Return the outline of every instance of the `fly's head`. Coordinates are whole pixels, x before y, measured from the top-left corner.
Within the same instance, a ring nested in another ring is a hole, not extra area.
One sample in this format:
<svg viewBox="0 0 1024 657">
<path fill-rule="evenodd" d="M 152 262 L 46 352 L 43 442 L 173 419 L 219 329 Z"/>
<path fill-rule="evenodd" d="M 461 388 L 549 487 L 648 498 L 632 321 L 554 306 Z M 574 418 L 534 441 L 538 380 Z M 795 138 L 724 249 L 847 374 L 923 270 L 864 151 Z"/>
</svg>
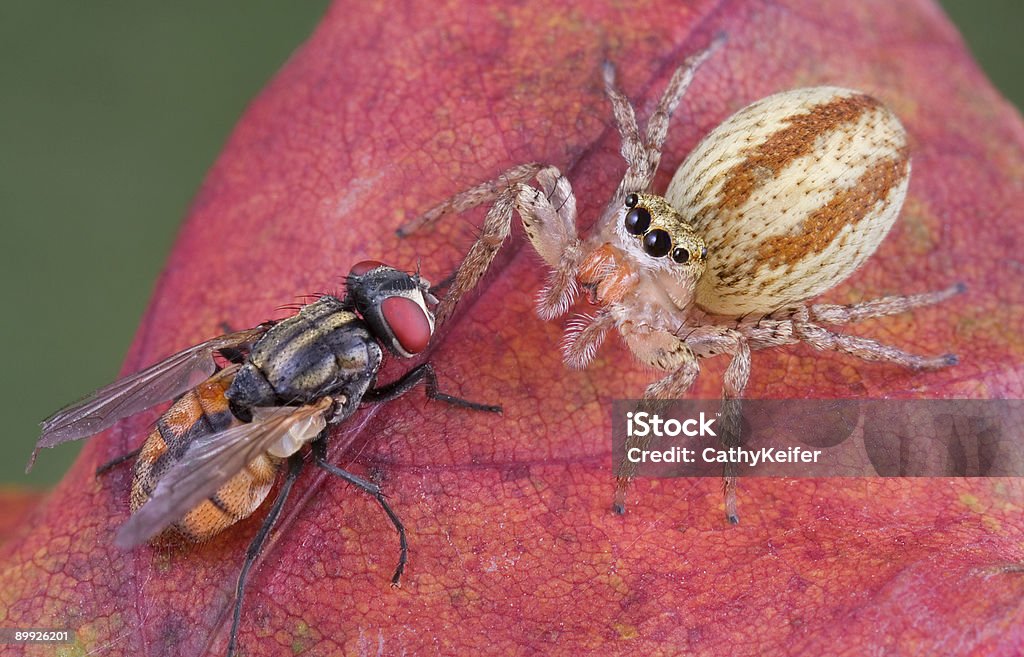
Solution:
<svg viewBox="0 0 1024 657">
<path fill-rule="evenodd" d="M 401 271 L 376 261 L 362 261 L 352 267 L 346 281 L 347 299 L 364 319 L 374 336 L 396 355 L 409 358 L 425 350 L 434 331 L 435 321 L 432 309 L 437 303 L 437 299 L 430 293 L 428 281 L 418 276 Z"/>
<path fill-rule="evenodd" d="M 615 226 L 615 232 L 621 251 L 626 254 L 635 270 L 649 275 L 661 285 L 677 306 L 685 306 L 691 301 L 696 284 L 705 271 L 708 250 L 704 241 L 689 222 L 661 196 L 643 193 L 631 193 L 626 196 L 624 208 Z"/>
</svg>

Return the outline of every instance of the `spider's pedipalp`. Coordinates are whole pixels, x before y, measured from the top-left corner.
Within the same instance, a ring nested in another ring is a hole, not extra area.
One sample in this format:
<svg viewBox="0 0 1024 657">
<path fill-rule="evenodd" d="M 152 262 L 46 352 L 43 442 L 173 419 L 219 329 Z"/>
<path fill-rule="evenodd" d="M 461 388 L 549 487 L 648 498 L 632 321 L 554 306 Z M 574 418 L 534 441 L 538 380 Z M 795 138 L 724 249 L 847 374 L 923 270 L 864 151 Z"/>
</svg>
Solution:
<svg viewBox="0 0 1024 657">
<path fill-rule="evenodd" d="M 602 311 L 595 316 L 579 315 L 566 324 L 562 343 L 563 361 L 570 367 L 574 369 L 584 369 L 590 364 L 607 335 L 608 331 L 613 328 L 615 324 L 612 314 L 606 311 Z"/>
</svg>

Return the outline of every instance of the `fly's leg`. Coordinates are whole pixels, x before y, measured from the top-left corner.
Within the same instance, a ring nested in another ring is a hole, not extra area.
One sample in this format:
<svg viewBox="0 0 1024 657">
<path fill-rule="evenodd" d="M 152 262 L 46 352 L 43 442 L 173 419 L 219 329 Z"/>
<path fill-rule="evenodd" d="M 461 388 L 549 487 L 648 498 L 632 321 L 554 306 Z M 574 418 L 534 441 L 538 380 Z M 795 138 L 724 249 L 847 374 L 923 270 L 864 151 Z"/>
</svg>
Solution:
<svg viewBox="0 0 1024 657">
<path fill-rule="evenodd" d="M 332 474 L 357 487 L 375 498 L 387 515 L 398 533 L 400 546 L 400 554 L 398 563 L 391 580 L 393 586 L 398 586 L 408 560 L 408 544 L 405 527 L 400 519 L 388 503 L 380 487 L 327 461 L 327 444 L 325 434 L 323 434 L 312 443 L 312 449 L 315 462 L 317 466 Z"/>
<path fill-rule="evenodd" d="M 244 364 L 247 352 L 246 350 L 230 346 L 219 349 L 218 352 L 222 357 L 231 363 L 240 365 Z M 225 334 L 229 334 L 234 332 L 230 324 L 226 322 L 221 322 L 220 327 Z"/>
<path fill-rule="evenodd" d="M 381 403 L 391 401 L 400 397 L 421 382 L 425 383 L 427 397 L 456 406 L 472 410 L 496 413 L 502 413 L 502 406 L 477 403 L 443 393 L 438 390 L 437 378 L 433 366 L 427 362 L 414 368 L 392 383 L 369 390 L 362 396 L 362 401 L 368 403 Z"/>
<path fill-rule="evenodd" d="M 450 273 L 447 277 L 436 284 L 432 285 L 429 289 L 429 293 L 435 296 L 440 296 L 441 291 L 450 287 L 454 281 L 456 276 L 457 270 Z"/>
<path fill-rule="evenodd" d="M 244 592 L 249 572 L 259 555 L 270 533 L 280 514 L 284 504 L 290 493 L 294 483 L 303 468 L 304 462 L 302 454 L 296 454 L 288 458 L 288 469 L 285 479 L 274 503 L 256 535 L 251 542 L 246 552 L 244 562 L 237 581 L 231 629 L 227 653 L 227 657 L 233 657 L 237 644 L 237 637 L 239 628 Z"/>
<path fill-rule="evenodd" d="M 513 167 L 494 180 L 484 183 L 459 194 L 399 228 L 398 236 L 406 236 L 436 221 L 446 214 L 463 211 L 486 203 L 492 203 L 484 221 L 480 235 L 457 270 L 453 281 L 437 312 L 439 324 L 448 318 L 461 298 L 476 286 L 511 231 L 513 212 L 518 212 L 529 240 L 536 251 L 554 271 L 538 301 L 538 314 L 545 319 L 556 317 L 567 311 L 576 295 L 576 272 L 582 257 L 580 242 L 575 229 L 576 207 L 570 184 L 557 168 L 534 163 Z M 527 183 L 535 177 L 540 189 Z"/>
<path fill-rule="evenodd" d="M 142 452 L 142 447 L 140 447 L 114 458 L 96 468 L 95 475 L 97 478 L 105 474 L 109 471 L 121 464 L 138 456 Z"/>
</svg>

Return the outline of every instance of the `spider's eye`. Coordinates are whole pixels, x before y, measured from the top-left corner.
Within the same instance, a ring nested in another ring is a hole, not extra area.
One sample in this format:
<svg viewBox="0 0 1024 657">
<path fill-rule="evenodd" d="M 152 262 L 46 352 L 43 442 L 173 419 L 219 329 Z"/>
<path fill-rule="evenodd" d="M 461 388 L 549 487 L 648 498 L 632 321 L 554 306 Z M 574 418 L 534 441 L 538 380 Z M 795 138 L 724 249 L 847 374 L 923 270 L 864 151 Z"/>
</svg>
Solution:
<svg viewBox="0 0 1024 657">
<path fill-rule="evenodd" d="M 625 203 L 626 207 L 631 208 L 635 207 L 639 200 L 637 194 L 632 193 L 625 197 Z"/>
<path fill-rule="evenodd" d="M 646 253 L 654 257 L 662 257 L 668 254 L 672 247 L 672 242 L 671 238 L 667 232 L 661 229 L 656 229 L 647 233 L 643 239 L 643 247 Z"/>
<path fill-rule="evenodd" d="M 706 246 L 702 248 L 701 255 L 701 260 L 706 259 L 708 251 L 707 247 Z"/>
<path fill-rule="evenodd" d="M 690 257 L 690 252 L 684 248 L 680 247 L 672 250 L 672 257 L 674 261 L 678 263 L 683 264 L 689 261 Z"/>
<path fill-rule="evenodd" d="M 651 222 L 651 216 L 648 210 L 641 208 L 634 208 L 626 214 L 624 223 L 626 231 L 633 235 L 643 235 L 649 227 Z"/>
</svg>

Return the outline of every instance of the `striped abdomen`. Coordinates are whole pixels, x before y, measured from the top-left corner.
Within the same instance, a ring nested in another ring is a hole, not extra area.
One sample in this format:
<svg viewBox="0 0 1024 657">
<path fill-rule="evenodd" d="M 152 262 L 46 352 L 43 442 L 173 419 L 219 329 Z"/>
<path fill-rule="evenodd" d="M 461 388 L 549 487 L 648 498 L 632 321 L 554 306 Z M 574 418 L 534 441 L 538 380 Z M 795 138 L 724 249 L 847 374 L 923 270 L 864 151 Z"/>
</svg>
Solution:
<svg viewBox="0 0 1024 657">
<path fill-rule="evenodd" d="M 238 367 L 231 367 L 217 373 L 184 394 L 160 417 L 149 435 L 135 464 L 131 498 L 131 509 L 133 513 L 147 501 L 164 473 L 182 456 L 192 441 L 202 436 L 226 429 L 240 423 L 232 414 L 225 394 Z M 258 457 L 212 495 L 186 514 L 170 528 L 190 540 L 200 542 L 211 538 L 236 522 L 251 515 L 267 496 L 274 482 L 279 461 L 265 454 Z"/>
<path fill-rule="evenodd" d="M 910 171 L 905 131 L 896 117 L 876 100 L 856 91 L 832 87 L 815 87 L 779 93 L 745 107 L 714 129 L 694 150 L 677 171 L 664 196 L 696 228 L 708 247 L 707 269 L 697 284 L 696 301 L 706 311 L 728 315 L 767 312 L 814 297 L 842 281 L 872 254 L 896 220 L 906 193 Z"/>
</svg>

